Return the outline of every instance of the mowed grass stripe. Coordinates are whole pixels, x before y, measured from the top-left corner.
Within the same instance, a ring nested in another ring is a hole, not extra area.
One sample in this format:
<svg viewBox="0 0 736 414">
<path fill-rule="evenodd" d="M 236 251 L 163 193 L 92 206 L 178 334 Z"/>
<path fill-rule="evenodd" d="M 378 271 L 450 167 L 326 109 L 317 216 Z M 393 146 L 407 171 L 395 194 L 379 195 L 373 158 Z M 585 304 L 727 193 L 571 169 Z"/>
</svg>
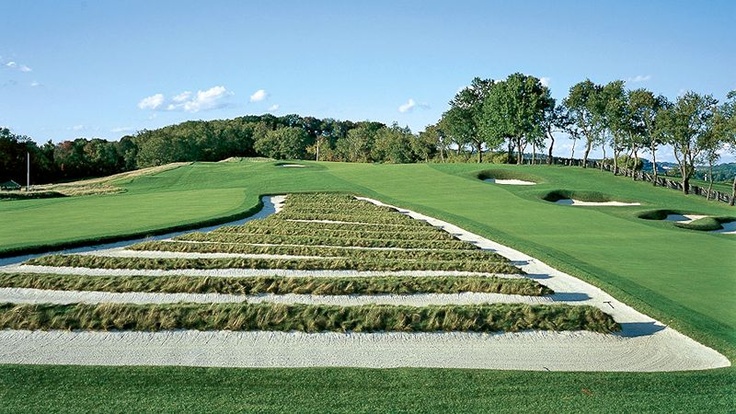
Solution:
<svg viewBox="0 0 736 414">
<path fill-rule="evenodd" d="M 467 292 L 508 294 L 532 296 L 550 295 L 554 293 L 551 289 L 531 279 L 509 279 L 493 277 L 465 276 L 421 276 L 407 277 L 385 276 L 363 277 L 284 277 L 280 276 L 266 277 L 207 277 L 185 276 L 96 276 L 18 273 L 14 274 L 0 274 L 0 287 L 9 288 L 26 288 L 47 290 L 121 292 L 201 293 L 240 294 L 244 295 L 265 294 L 361 295 L 392 294 L 406 295 L 424 293 L 451 294 Z"/>
<path fill-rule="evenodd" d="M 192 253 L 227 253 L 250 254 L 296 255 L 307 256 L 341 257 L 376 259 L 468 260 L 486 260 L 498 262 L 508 262 L 506 258 L 494 252 L 482 250 L 370 250 L 345 247 L 329 247 L 302 245 L 265 245 L 221 243 L 214 242 L 206 243 L 199 243 L 168 241 L 152 241 L 131 245 L 127 250 L 183 252 Z"/>
<path fill-rule="evenodd" d="M 89 255 L 49 255 L 26 261 L 27 265 L 62 267 L 73 267 L 105 269 L 152 270 L 205 269 L 274 269 L 297 270 L 344 270 L 367 271 L 397 271 L 401 270 L 414 271 L 428 270 L 447 271 L 460 271 L 509 274 L 523 274 L 522 270 L 508 263 L 485 261 L 459 261 L 395 260 L 358 260 L 341 258 L 337 259 L 271 259 L 237 258 L 141 258 L 95 256 Z"/>
<path fill-rule="evenodd" d="M 129 304 L 16 305 L 0 303 L 0 329 L 47 330 L 86 330 L 99 331 L 116 330 L 139 331 L 160 331 L 186 329 L 205 331 L 225 330 L 236 331 L 296 331 L 313 333 L 326 332 L 514 332 L 526 330 L 543 330 L 560 331 L 583 330 L 606 333 L 618 331 L 620 327 L 611 317 L 593 306 L 496 304 L 427 306 L 423 307 L 379 305 L 344 306 L 258 303 L 254 304 L 215 304 L 207 306 L 196 304 L 137 305 Z"/>
</svg>

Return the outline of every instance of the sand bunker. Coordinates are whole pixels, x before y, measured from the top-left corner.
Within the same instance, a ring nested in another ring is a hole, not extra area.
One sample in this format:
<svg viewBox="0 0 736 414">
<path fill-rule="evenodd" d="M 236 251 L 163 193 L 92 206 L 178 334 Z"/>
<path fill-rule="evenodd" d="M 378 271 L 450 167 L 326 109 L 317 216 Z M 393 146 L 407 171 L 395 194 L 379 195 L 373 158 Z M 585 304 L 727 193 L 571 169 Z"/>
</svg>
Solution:
<svg viewBox="0 0 736 414">
<path fill-rule="evenodd" d="M 338 333 L 194 331 L 134 332 L 40 331 L 0 330 L 0 363 L 107 365 L 160 365 L 238 367 L 369 367 L 373 368 L 416 367 L 574 371 L 666 371 L 697 370 L 731 366 L 730 362 L 721 354 L 642 314 L 597 288 L 551 267 L 531 257 L 448 223 L 407 210 L 396 209 L 402 213 L 437 226 L 463 240 L 507 257 L 533 278 L 553 289 L 556 294 L 539 298 L 522 298 L 512 295 L 459 294 L 455 295 L 377 295 L 372 297 L 299 295 L 263 295 L 245 300 L 269 300 L 293 303 L 328 301 L 348 305 L 375 302 L 404 304 L 472 302 L 536 301 L 596 306 L 613 316 L 622 325 L 622 333 L 604 334 L 583 331 L 563 332 L 537 331 L 492 334 L 456 332 L 416 333 Z M 43 301 L 122 301 L 193 301 L 214 302 L 243 300 L 241 295 L 197 295 L 169 294 L 34 291 L 27 289 L 1 289 L 0 300 L 25 303 Z M 246 269 L 147 271 L 59 268 L 17 265 L 0 268 L 4 271 L 65 272 L 91 274 L 190 274 L 227 275 L 235 271 L 243 275 L 265 272 L 272 275 L 334 275 L 385 274 L 390 272 L 297 271 L 257 271 Z M 427 275 L 433 272 L 396 272 L 408 275 Z M 374 200 L 364 199 L 378 205 L 386 205 Z"/>
<path fill-rule="evenodd" d="M 281 164 L 277 166 L 283 168 L 304 168 L 305 166 L 306 165 L 296 164 Z"/>
<path fill-rule="evenodd" d="M 583 206 L 638 206 L 642 203 L 631 203 L 615 201 L 593 202 L 583 201 L 572 199 L 562 199 L 557 201 L 554 203 L 562 205 Z"/>
<path fill-rule="evenodd" d="M 732 235 L 736 234 L 736 221 L 732 221 L 725 223 L 721 223 L 722 229 L 713 231 L 713 233 L 728 234 Z"/>
<path fill-rule="evenodd" d="M 502 185 L 536 185 L 536 183 L 534 182 L 516 179 L 501 179 L 490 178 L 482 180 L 485 182 Z"/>
<path fill-rule="evenodd" d="M 668 214 L 666 218 L 665 219 L 666 221 L 683 222 L 688 222 L 696 220 L 707 217 L 707 216 L 703 215 L 685 214 Z"/>
</svg>

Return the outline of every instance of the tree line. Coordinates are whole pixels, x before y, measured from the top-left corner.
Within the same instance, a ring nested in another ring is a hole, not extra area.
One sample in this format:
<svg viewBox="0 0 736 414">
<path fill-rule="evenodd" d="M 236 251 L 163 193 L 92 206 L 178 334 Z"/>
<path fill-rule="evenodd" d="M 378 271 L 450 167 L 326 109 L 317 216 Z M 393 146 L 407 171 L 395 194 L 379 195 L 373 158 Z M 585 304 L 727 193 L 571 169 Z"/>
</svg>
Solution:
<svg viewBox="0 0 736 414">
<path fill-rule="evenodd" d="M 573 141 L 570 159 L 574 158 L 575 144 L 579 139 L 585 143 L 582 166 L 586 168 L 590 152 L 595 148 L 602 149 L 604 161 L 610 159 L 615 175 L 623 167 L 629 168 L 641 165 L 639 154 L 647 152 L 652 156 L 656 183 L 656 151 L 666 145 L 672 149 L 683 183 L 683 191 L 688 194 L 690 180 L 696 172 L 696 166 L 708 165 L 711 170 L 725 150 L 736 151 L 736 90 L 728 93 L 726 102 L 720 103 L 712 96 L 688 91 L 672 102 L 665 97 L 644 89 L 626 90 L 624 81 L 618 80 L 601 85 L 587 79 L 572 86 L 567 96 L 559 102 L 550 96 L 550 90 L 536 77 L 515 73 L 502 80 L 474 78 L 471 85 L 458 92 L 450 102 L 450 108 L 432 128 L 436 130 L 440 141 L 449 148 L 466 149 L 476 154 L 478 162 L 482 162 L 483 152 L 507 148 L 505 160 L 522 164 L 526 149 L 531 148 L 532 157 L 540 150 L 546 148 L 548 152 L 547 160 L 551 163 L 556 134 L 563 133 Z"/>
<path fill-rule="evenodd" d="M 725 102 L 719 103 L 713 96 L 687 92 L 673 101 L 645 89 L 627 90 L 622 80 L 597 85 L 588 79 L 572 86 L 567 96 L 559 101 L 551 97 L 549 88 L 536 77 L 515 73 L 502 80 L 476 78 L 454 96 L 439 121 L 416 135 L 409 128 L 369 121 L 358 122 L 289 115 L 278 117 L 270 114 L 245 116 L 227 120 L 191 121 L 125 136 L 116 141 L 82 138 L 55 144 L 50 141 L 40 146 L 27 136 L 13 134 L 8 128 L 0 128 L 0 180 L 25 181 L 26 154 L 30 154 L 32 184 L 100 176 L 173 162 L 217 161 L 230 157 L 263 156 L 276 159 L 310 159 L 324 161 L 401 163 L 482 161 L 489 154 L 492 162 L 524 162 L 526 154 L 531 154 L 532 163 L 539 152 L 546 150 L 546 160 L 551 163 L 555 142 L 561 137 L 584 142 L 583 167 L 593 149 L 600 148 L 616 174 L 623 167 L 631 169 L 641 166 L 640 154 L 647 153 L 653 158 L 656 179 L 656 151 L 665 145 L 672 148 L 686 193 L 697 166 L 708 165 L 711 169 L 726 149 L 736 150 L 736 91 L 730 91 Z M 573 144 L 570 159 L 575 157 Z"/>
<path fill-rule="evenodd" d="M 413 134 L 409 128 L 368 121 L 355 122 L 290 115 L 278 117 L 267 114 L 258 116 L 252 115 L 228 120 L 190 121 L 153 130 L 144 130 L 112 142 L 98 138 L 79 138 L 58 143 L 48 142 L 39 146 L 29 137 L 12 133 L 8 128 L 0 128 L 0 183 L 11 179 L 25 185 L 27 154 L 31 157 L 31 182 L 35 184 L 101 176 L 175 162 L 204 161 L 217 161 L 231 157 L 249 157 L 262 156 L 277 159 L 311 159 L 323 161 L 410 163 L 433 160 L 435 148 L 432 142 L 421 141 L 423 136 Z"/>
</svg>

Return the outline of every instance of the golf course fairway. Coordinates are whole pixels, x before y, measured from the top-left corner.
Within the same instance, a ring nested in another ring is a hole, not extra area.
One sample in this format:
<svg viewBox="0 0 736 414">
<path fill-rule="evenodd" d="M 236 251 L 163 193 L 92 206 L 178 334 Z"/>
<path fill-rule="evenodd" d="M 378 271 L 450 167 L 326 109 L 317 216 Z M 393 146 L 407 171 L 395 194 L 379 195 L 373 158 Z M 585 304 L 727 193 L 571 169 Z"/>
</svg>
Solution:
<svg viewBox="0 0 736 414">
<path fill-rule="evenodd" d="M 523 252 L 601 288 L 623 302 L 735 360 L 736 351 L 736 236 L 683 229 L 664 220 L 641 220 L 640 213 L 660 209 L 722 217 L 736 217 L 733 207 L 592 169 L 564 167 L 475 164 L 431 164 L 391 165 L 297 162 L 305 168 L 281 168 L 274 162 L 195 163 L 158 173 L 109 182 L 126 190 L 116 194 L 0 202 L 0 254 L 157 233 L 173 228 L 195 227 L 198 223 L 229 220 L 257 209 L 261 195 L 306 192 L 348 192 L 436 217 Z M 541 411 L 671 411 L 728 412 L 736 407 L 734 368 L 674 373 L 562 373 L 400 368 L 388 370 L 340 368 L 264 369 L 213 369 L 177 367 L 104 367 L 0 365 L 1 411 L 94 411 L 99 398 L 106 399 L 105 410 L 212 412 L 274 408 L 283 411 Z M 618 201 L 641 203 L 636 206 L 573 207 L 544 201 L 546 193 L 561 191 L 597 192 Z M 496 186 L 479 179 L 479 173 L 496 170 L 537 184 L 526 186 Z"/>
</svg>

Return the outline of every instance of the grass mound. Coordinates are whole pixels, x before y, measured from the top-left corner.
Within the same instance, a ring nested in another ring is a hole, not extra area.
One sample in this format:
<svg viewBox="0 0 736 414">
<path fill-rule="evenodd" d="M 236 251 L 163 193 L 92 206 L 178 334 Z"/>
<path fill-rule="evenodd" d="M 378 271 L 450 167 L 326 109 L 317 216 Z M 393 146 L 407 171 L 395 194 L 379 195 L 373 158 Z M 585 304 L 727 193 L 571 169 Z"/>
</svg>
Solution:
<svg viewBox="0 0 736 414">
<path fill-rule="evenodd" d="M 710 216 L 687 222 L 678 222 L 673 224 L 676 226 L 682 228 L 691 230 L 704 231 L 713 231 L 720 230 L 723 228 L 722 224 L 734 221 L 736 221 L 736 217 L 726 216 L 712 217 L 714 216 Z"/>
<path fill-rule="evenodd" d="M 40 191 L 22 192 L 18 191 L 12 192 L 0 192 L 0 201 L 26 200 L 33 199 L 40 199 L 55 198 L 66 197 L 66 195 L 60 192 L 56 191 Z"/>
<path fill-rule="evenodd" d="M 542 196 L 543 201 L 556 202 L 561 200 L 572 199 L 587 202 L 606 202 L 615 201 L 613 197 L 604 193 L 589 191 L 577 191 L 560 189 L 548 192 Z"/>
<path fill-rule="evenodd" d="M 181 276 L 94 276 L 20 273 L 16 274 L 8 274 L 0 273 L 0 287 L 42 289 L 47 290 L 121 292 L 205 293 L 238 294 L 244 295 L 269 294 L 357 295 L 398 294 L 404 295 L 426 293 L 450 294 L 468 292 L 493 293 L 538 296 L 553 294 L 551 289 L 533 280 L 523 278 L 515 279 L 475 276 L 418 276 L 409 278 L 390 276 L 358 277 L 285 277 L 281 276 L 259 277 L 203 277 Z"/>
<path fill-rule="evenodd" d="M 215 304 L 208 306 L 182 303 L 162 305 L 105 304 L 95 305 L 78 304 L 66 305 L 28 305 L 0 304 L 0 329 L 45 330 L 84 330 L 103 331 L 112 330 L 157 331 L 184 329 L 204 331 L 223 330 L 239 331 L 332 332 L 515 332 L 526 330 L 586 330 L 606 333 L 619 331 L 620 327 L 611 317 L 597 308 L 589 306 L 496 304 L 427 306 L 423 307 L 379 305 L 349 306 L 310 305 L 298 304 L 289 305 L 268 303 L 248 304 Z"/>
<path fill-rule="evenodd" d="M 537 183 L 544 181 L 539 177 L 525 172 L 512 170 L 502 169 L 490 169 L 488 170 L 484 170 L 477 173 L 476 177 L 481 180 L 493 179 L 506 180 L 519 180 Z"/>
<path fill-rule="evenodd" d="M 642 212 L 637 215 L 638 218 L 646 220 L 664 220 L 670 215 L 680 215 L 689 214 L 691 213 L 676 210 L 660 209 L 656 209 L 658 210 L 653 210 Z"/>
</svg>

